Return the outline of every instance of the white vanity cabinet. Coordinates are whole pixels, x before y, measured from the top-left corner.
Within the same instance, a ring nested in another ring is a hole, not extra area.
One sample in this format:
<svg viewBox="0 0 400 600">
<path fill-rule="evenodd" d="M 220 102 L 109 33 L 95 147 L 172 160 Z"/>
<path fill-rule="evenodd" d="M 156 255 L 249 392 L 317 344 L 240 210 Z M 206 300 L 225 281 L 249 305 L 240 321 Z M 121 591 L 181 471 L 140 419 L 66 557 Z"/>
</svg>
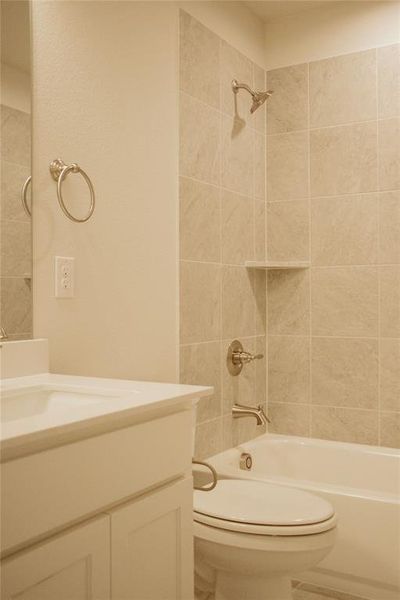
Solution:
<svg viewBox="0 0 400 600">
<path fill-rule="evenodd" d="M 192 467 L 194 408 L 199 399 L 212 393 L 213 389 L 209 387 L 84 377 L 37 372 L 30 375 L 19 374 L 18 367 L 27 360 L 11 345 L 3 349 L 3 364 L 8 355 L 8 376 L 0 382 L 0 494 L 1 516 L 0 540 L 1 600 L 193 600 Z"/>
<path fill-rule="evenodd" d="M 16 598 L 20 600 L 107 600 L 110 596 L 110 529 L 108 516 L 102 516 L 70 530 L 2 561 L 1 570 L 1 600 L 10 600 Z"/>
<path fill-rule="evenodd" d="M 192 481 L 190 477 L 153 491 L 93 519 L 83 523 L 32 547 L 21 551 L 2 561 L 2 600 L 107 600 L 188 600 L 193 597 L 192 530 Z"/>
</svg>

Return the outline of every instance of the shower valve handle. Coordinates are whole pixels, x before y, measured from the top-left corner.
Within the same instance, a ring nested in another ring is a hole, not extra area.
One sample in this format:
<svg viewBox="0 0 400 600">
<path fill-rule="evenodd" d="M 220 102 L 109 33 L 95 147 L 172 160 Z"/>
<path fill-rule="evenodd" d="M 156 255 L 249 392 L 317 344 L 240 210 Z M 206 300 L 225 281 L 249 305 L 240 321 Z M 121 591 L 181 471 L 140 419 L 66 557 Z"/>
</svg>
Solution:
<svg viewBox="0 0 400 600">
<path fill-rule="evenodd" d="M 254 355 L 246 351 L 234 351 L 232 354 L 232 361 L 234 365 L 250 363 L 255 360 L 259 360 L 263 358 L 264 356 L 262 353 Z"/>
</svg>

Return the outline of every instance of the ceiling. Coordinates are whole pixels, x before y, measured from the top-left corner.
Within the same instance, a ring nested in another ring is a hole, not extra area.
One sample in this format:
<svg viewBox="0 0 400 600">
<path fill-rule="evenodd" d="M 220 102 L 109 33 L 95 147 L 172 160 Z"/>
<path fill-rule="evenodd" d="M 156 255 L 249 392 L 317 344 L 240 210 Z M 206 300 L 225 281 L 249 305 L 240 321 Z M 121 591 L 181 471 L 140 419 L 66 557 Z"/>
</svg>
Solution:
<svg viewBox="0 0 400 600">
<path fill-rule="evenodd" d="M 29 6 L 28 0 L 1 0 L 1 61 L 13 67 L 26 72 L 30 72 L 30 29 Z"/>
<path fill-rule="evenodd" d="M 320 7 L 327 4 L 331 4 L 336 0 L 313 0 L 309 1 L 295 0 L 290 1 L 282 0 L 275 0 L 271 1 L 268 0 L 264 1 L 245 1 L 244 4 L 265 22 L 269 22 L 285 16 L 291 15 Z"/>
</svg>

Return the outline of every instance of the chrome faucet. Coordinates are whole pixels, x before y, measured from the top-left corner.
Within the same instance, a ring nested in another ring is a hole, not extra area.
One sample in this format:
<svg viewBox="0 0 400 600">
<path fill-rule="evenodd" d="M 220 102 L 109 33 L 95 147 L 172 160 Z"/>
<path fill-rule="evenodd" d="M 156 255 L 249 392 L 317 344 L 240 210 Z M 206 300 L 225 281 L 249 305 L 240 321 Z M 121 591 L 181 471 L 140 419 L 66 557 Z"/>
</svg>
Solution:
<svg viewBox="0 0 400 600">
<path fill-rule="evenodd" d="M 256 407 L 246 406 L 237 404 L 233 404 L 232 411 L 233 418 L 239 418 L 251 416 L 256 418 L 257 425 L 265 425 L 271 422 L 269 418 L 265 413 L 263 408 L 260 404 Z"/>
</svg>

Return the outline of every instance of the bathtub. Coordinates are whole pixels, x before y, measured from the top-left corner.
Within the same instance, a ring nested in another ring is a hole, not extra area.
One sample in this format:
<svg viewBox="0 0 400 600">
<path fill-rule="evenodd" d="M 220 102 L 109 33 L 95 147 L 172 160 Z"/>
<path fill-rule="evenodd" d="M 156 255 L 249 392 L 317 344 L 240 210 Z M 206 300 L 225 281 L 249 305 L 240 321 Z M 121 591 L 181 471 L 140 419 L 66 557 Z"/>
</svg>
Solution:
<svg viewBox="0 0 400 600">
<path fill-rule="evenodd" d="M 237 478 L 267 481 L 310 491 L 330 501 L 339 516 L 338 535 L 334 550 L 315 570 L 299 574 L 298 579 L 304 582 L 333 589 L 374 600 L 400 600 L 400 450 L 272 434 L 265 434 L 256 439 L 212 457 L 211 462 L 222 478 Z M 242 452 L 249 453 L 254 461 L 250 471 L 240 470 L 239 459 Z"/>
</svg>

